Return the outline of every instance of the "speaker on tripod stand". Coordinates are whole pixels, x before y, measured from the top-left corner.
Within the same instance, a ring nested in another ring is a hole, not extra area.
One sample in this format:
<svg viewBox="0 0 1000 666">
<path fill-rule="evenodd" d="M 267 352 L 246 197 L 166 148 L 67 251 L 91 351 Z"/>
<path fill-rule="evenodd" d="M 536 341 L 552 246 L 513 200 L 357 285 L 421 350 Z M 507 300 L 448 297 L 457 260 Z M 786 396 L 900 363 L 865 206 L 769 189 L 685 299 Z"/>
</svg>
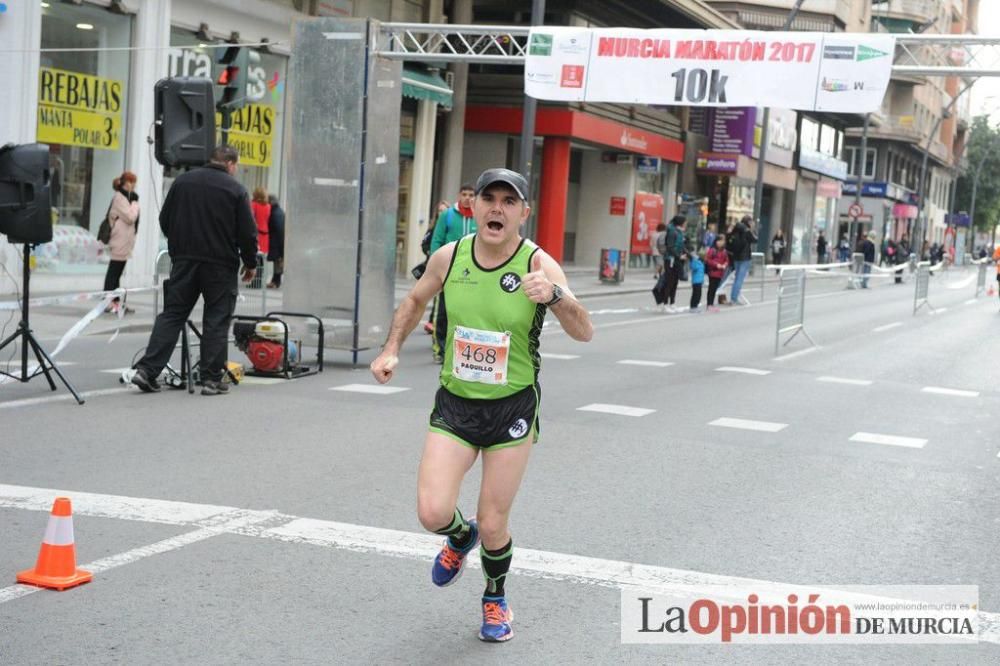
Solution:
<svg viewBox="0 0 1000 666">
<path fill-rule="evenodd" d="M 51 219 L 50 184 L 48 164 L 49 156 L 48 146 L 44 144 L 8 144 L 0 147 L 0 234 L 6 234 L 10 243 L 23 244 L 23 272 L 21 318 L 16 330 L 0 343 L 0 351 L 12 344 L 21 343 L 21 367 L 18 375 L 0 371 L 0 374 L 25 383 L 40 374 L 44 374 L 52 390 L 57 390 L 51 373 L 55 373 L 80 405 L 84 402 L 34 336 L 29 326 L 30 294 L 30 256 L 32 246 L 52 241 L 53 233 Z M 28 363 L 29 347 L 33 351 L 39 366 L 29 374 Z"/>
</svg>

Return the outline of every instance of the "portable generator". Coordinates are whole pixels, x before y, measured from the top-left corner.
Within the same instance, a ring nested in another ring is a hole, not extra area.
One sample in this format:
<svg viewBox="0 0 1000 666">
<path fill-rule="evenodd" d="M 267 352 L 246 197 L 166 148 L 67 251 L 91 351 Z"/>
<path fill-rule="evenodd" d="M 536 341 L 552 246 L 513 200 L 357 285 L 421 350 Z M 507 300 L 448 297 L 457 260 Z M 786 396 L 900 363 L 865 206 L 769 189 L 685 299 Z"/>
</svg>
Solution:
<svg viewBox="0 0 1000 666">
<path fill-rule="evenodd" d="M 302 341 L 290 339 L 291 331 L 287 323 L 276 315 L 311 318 L 319 321 L 315 316 L 292 313 L 270 313 L 263 317 L 242 316 L 238 315 L 233 317 L 233 334 L 237 348 L 247 356 L 254 370 L 247 374 L 255 374 L 291 378 L 322 371 L 323 355 L 322 333 L 320 339 L 318 361 L 318 369 L 314 370 L 302 363 Z"/>
</svg>

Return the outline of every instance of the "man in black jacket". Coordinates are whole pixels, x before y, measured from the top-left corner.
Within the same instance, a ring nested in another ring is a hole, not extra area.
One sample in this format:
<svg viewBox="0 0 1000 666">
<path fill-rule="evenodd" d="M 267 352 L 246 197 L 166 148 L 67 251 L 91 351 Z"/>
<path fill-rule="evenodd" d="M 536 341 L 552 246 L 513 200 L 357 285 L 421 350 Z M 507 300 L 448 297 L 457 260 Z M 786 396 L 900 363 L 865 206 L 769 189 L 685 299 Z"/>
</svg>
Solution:
<svg viewBox="0 0 1000 666">
<path fill-rule="evenodd" d="M 246 190 L 234 177 L 239 155 L 232 146 L 222 145 L 215 149 L 207 165 L 180 175 L 169 190 L 159 218 L 161 228 L 167 239 L 172 265 L 163 311 L 157 318 L 143 358 L 137 363 L 132 382 L 145 392 L 160 391 L 158 376 L 168 361 L 176 345 L 178 336 L 200 296 L 204 298 L 203 325 L 201 344 L 202 395 L 216 395 L 228 392 L 228 384 L 221 382 L 227 354 L 228 327 L 235 307 L 239 261 L 243 261 L 242 280 L 248 283 L 254 276 L 256 267 L 257 231 Z"/>
</svg>

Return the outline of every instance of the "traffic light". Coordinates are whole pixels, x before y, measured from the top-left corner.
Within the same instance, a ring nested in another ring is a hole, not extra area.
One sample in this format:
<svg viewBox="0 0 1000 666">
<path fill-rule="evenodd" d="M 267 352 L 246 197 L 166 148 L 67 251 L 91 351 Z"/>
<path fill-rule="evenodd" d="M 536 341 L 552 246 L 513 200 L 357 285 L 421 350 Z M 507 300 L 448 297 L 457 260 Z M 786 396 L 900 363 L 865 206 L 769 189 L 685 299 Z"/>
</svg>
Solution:
<svg viewBox="0 0 1000 666">
<path fill-rule="evenodd" d="M 216 106 L 217 110 L 242 108 L 247 102 L 247 91 L 249 60 L 249 51 L 235 44 L 225 49 L 217 61 L 223 66 L 215 83 L 224 87 Z"/>
</svg>

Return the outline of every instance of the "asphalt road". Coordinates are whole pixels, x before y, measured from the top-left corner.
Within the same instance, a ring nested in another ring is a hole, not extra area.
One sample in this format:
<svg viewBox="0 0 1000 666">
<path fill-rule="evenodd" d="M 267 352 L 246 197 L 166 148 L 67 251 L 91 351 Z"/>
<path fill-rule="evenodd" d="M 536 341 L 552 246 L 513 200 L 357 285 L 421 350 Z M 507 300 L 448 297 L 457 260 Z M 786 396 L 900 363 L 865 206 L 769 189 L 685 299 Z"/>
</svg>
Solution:
<svg viewBox="0 0 1000 666">
<path fill-rule="evenodd" d="M 805 325 L 817 348 L 799 336 L 774 357 L 774 285 L 761 303 L 708 313 L 669 315 L 652 312 L 647 294 L 586 299 L 597 329 L 591 344 L 575 343 L 551 321 L 542 337 L 542 432 L 514 509 L 515 571 L 507 581 L 516 637 L 504 646 L 476 641 L 482 580 L 476 568 L 450 589 L 432 588 L 428 570 L 437 539 L 422 536 L 414 511 L 416 469 L 436 378 L 427 336 L 416 332 L 408 342 L 390 395 L 334 389 L 352 385 L 375 386 L 366 368 L 352 368 L 340 353 L 321 375 L 298 380 L 243 384 L 228 396 L 211 398 L 174 391 L 145 396 L 119 386 L 115 374 L 145 342 L 145 334 L 80 337 L 60 357 L 67 375 L 88 400 L 78 408 L 63 389 L 51 394 L 43 380 L 0 386 L 0 597 L 0 663 L 607 663 L 997 663 L 997 639 L 960 646 L 737 646 L 622 645 L 619 584 L 648 565 L 658 581 L 759 581 L 840 586 L 863 584 L 978 585 L 982 611 L 1000 613 L 1000 580 L 994 554 L 1000 546 L 1000 443 L 994 432 L 1000 399 L 996 336 L 1000 323 L 996 297 L 976 299 L 956 273 L 933 278 L 930 300 L 938 311 L 913 314 L 913 287 L 881 280 L 870 290 L 844 290 L 843 281 L 809 278 Z M 69 591 L 32 593 L 14 583 L 14 573 L 33 565 L 52 497 L 63 492 L 74 499 L 78 562 L 97 563 L 94 583 Z M 469 516 L 478 490 L 478 467 L 467 478 L 460 505 Z M 905 446 L 854 440 L 860 432 L 901 439 Z M 579 409 L 596 404 L 629 408 L 641 417 Z"/>
</svg>

